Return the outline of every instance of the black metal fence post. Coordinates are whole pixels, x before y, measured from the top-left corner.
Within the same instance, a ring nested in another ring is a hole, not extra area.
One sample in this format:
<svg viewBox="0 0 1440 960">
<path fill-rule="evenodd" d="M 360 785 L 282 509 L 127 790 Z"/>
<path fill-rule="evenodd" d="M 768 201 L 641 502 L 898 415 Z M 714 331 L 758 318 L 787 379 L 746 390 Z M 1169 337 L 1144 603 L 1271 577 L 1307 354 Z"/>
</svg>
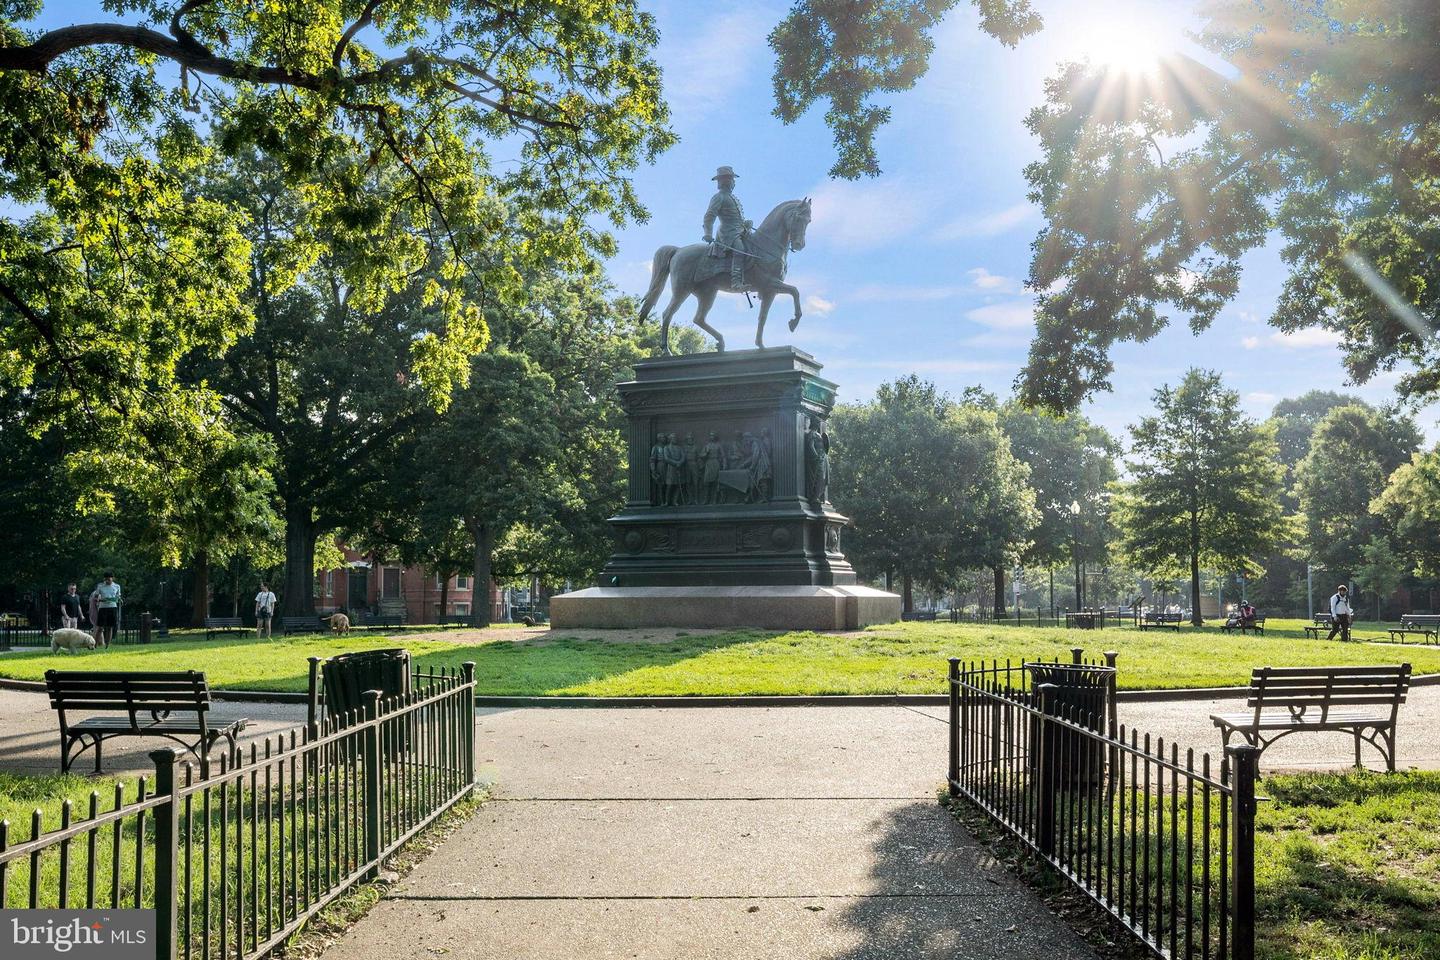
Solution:
<svg viewBox="0 0 1440 960">
<path fill-rule="evenodd" d="M 319 702 L 321 695 L 319 683 L 319 676 L 320 668 L 323 658 L 316 656 L 312 656 L 308 658 L 309 665 L 307 707 L 307 729 L 312 739 L 318 736 Z"/>
<path fill-rule="evenodd" d="M 1055 853 L 1056 795 L 1060 781 L 1058 774 L 1058 733 L 1051 719 L 1058 689 L 1055 684 L 1041 684 L 1035 688 L 1039 712 L 1036 721 L 1039 725 L 1036 800 L 1036 843 L 1042 855 L 1050 858 Z"/>
<path fill-rule="evenodd" d="M 1082 647 L 1072 647 L 1070 650 L 1073 665 L 1081 665 L 1083 661 L 1083 655 L 1084 651 Z"/>
<path fill-rule="evenodd" d="M 155 765 L 155 795 L 164 799 L 154 810 L 154 879 L 153 904 L 156 914 L 156 935 L 155 952 L 156 960 L 174 960 L 177 954 L 176 932 L 179 901 L 178 867 L 179 857 L 178 840 L 179 800 L 176 770 L 177 748 L 155 750 L 149 755 Z M 94 870 L 93 859 L 89 869 Z"/>
<path fill-rule="evenodd" d="M 464 765 L 467 791 L 475 781 L 474 753 L 475 709 L 474 671 L 476 665 L 474 661 L 467 661 L 462 664 L 463 679 L 470 691 L 466 698 L 467 706 L 464 725 L 465 733 L 463 740 L 465 747 L 465 756 Z"/>
<path fill-rule="evenodd" d="M 1253 960 L 1255 953 L 1255 818 L 1257 807 L 1255 788 L 1258 777 L 1259 748 L 1247 744 L 1227 746 L 1226 751 L 1232 762 L 1233 780 L 1231 851 L 1231 882 L 1232 914 L 1231 957 L 1235 960 Z"/>
<path fill-rule="evenodd" d="M 958 785 L 960 758 L 960 705 L 959 692 L 960 662 L 959 658 L 949 658 L 949 744 L 947 784 L 949 796 L 954 797 L 959 793 Z"/>
<path fill-rule="evenodd" d="M 363 879 L 374 880 L 379 874 L 382 845 L 381 741 L 379 701 L 382 693 L 377 690 L 366 690 L 363 695 L 365 725 L 364 738 L 365 852 L 367 866 Z"/>
<path fill-rule="evenodd" d="M 1115 668 L 1118 655 L 1118 651 L 1111 650 L 1103 652 L 1106 667 Z"/>
</svg>

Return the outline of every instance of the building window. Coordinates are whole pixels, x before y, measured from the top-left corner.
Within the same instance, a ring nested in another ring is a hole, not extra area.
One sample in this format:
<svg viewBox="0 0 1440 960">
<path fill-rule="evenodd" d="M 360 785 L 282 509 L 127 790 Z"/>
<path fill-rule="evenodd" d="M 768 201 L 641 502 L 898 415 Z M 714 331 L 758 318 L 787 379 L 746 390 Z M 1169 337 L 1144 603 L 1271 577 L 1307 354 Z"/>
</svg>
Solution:
<svg viewBox="0 0 1440 960">
<path fill-rule="evenodd" d="M 456 576 L 456 590 L 466 590 L 470 589 L 470 577 L 466 576 Z"/>
<path fill-rule="evenodd" d="M 468 603 L 456 603 L 454 606 L 455 614 L 461 616 L 468 616 L 471 611 L 471 605 Z"/>
<path fill-rule="evenodd" d="M 382 567 L 381 597 L 387 599 L 399 598 L 401 590 L 401 569 L 396 567 Z"/>
</svg>

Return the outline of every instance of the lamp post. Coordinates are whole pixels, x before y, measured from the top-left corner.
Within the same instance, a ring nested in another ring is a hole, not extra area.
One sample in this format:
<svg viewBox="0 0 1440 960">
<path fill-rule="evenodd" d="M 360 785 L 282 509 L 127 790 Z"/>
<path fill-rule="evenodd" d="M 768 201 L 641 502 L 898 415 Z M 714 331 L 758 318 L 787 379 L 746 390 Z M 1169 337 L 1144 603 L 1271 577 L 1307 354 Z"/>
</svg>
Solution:
<svg viewBox="0 0 1440 960">
<path fill-rule="evenodd" d="M 1084 590 L 1080 572 L 1080 565 L 1078 553 L 1079 520 L 1081 511 L 1081 507 L 1077 500 L 1072 500 L 1070 507 L 1072 519 L 1072 561 L 1074 566 L 1075 576 L 1076 604 L 1077 612 L 1084 609 Z"/>
</svg>

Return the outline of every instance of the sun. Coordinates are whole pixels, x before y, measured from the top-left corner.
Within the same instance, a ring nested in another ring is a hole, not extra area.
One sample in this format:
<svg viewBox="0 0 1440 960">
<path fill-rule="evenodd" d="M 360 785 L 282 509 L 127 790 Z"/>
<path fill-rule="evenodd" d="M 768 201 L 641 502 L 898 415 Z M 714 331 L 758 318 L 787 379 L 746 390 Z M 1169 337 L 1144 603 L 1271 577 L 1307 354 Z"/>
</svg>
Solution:
<svg viewBox="0 0 1440 960">
<path fill-rule="evenodd" d="M 1069 45 L 1077 55 L 1100 68 L 1130 74 L 1151 74 L 1157 71 L 1163 59 L 1176 50 L 1178 37 L 1160 23 L 1128 13 L 1097 19 L 1081 30 Z"/>
</svg>

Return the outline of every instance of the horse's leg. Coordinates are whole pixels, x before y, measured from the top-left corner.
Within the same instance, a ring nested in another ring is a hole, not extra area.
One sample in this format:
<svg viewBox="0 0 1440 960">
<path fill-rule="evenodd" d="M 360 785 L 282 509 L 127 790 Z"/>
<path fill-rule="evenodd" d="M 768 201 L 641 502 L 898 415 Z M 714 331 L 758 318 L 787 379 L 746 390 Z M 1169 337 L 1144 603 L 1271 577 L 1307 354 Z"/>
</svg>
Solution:
<svg viewBox="0 0 1440 960">
<path fill-rule="evenodd" d="M 763 334 L 769 310 L 775 297 L 775 291 L 773 287 L 766 287 L 759 293 L 761 298 L 755 340 L 756 347 L 764 349 Z"/>
<path fill-rule="evenodd" d="M 661 345 L 662 355 L 671 355 L 669 335 L 669 330 L 672 318 L 688 295 L 690 291 L 682 291 L 677 282 L 672 289 L 672 297 L 662 314 Z"/>
<path fill-rule="evenodd" d="M 797 327 L 802 315 L 800 296 L 797 286 L 789 284 L 781 283 L 776 285 L 776 292 L 781 292 L 789 294 L 792 298 L 794 302 L 794 315 L 789 324 L 789 330 L 794 331 Z"/>
<path fill-rule="evenodd" d="M 718 293 L 718 285 L 707 283 L 694 291 L 698 304 L 697 312 L 693 322 L 698 327 L 714 337 L 717 344 L 717 351 L 724 352 L 724 339 L 721 333 L 707 324 L 706 319 Z"/>
</svg>

